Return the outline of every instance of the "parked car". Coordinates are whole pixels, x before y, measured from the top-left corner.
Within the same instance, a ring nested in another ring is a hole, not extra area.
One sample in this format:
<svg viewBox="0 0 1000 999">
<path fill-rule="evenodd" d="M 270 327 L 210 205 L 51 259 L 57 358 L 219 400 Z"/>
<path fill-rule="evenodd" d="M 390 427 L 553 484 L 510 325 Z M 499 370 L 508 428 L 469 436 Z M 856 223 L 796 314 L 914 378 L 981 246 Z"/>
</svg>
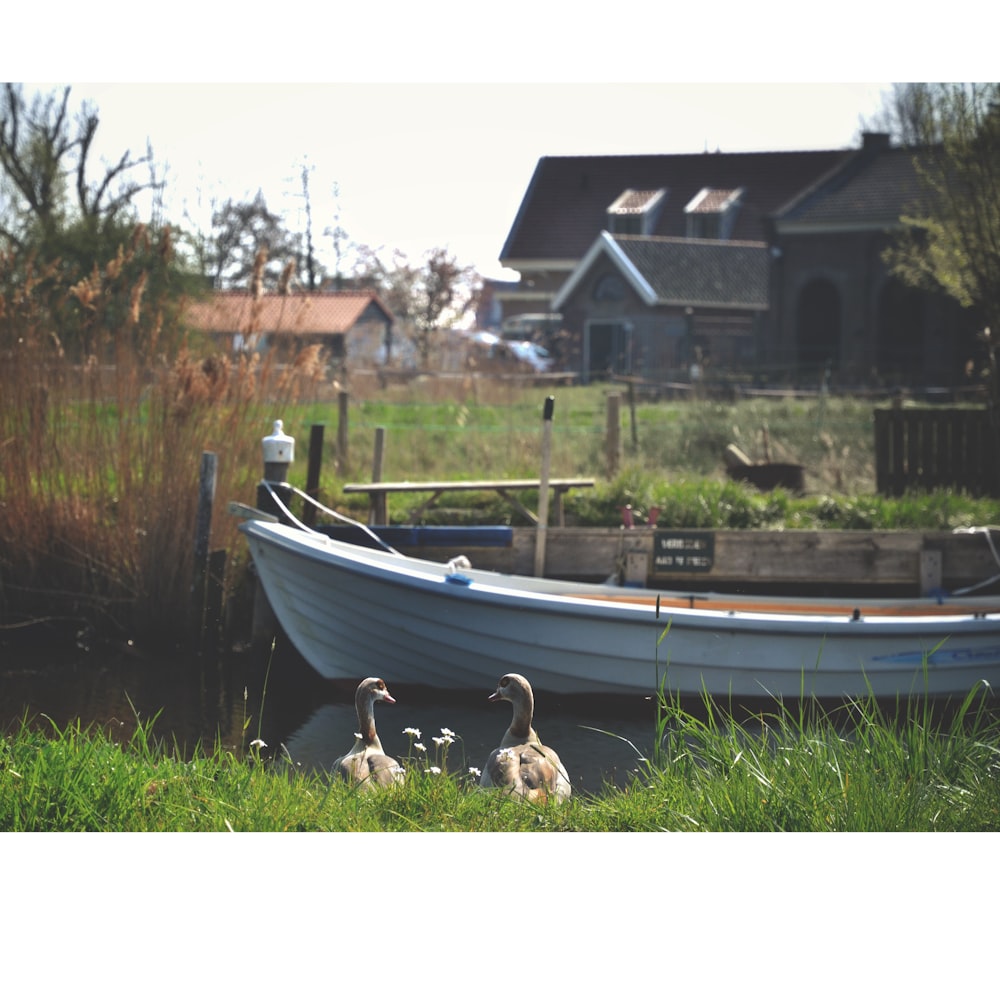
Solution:
<svg viewBox="0 0 1000 999">
<path fill-rule="evenodd" d="M 485 330 L 466 330 L 459 333 L 462 338 L 491 363 L 504 366 L 518 367 L 522 369 L 526 366 L 535 372 L 544 372 L 550 370 L 553 364 L 553 359 L 547 350 L 539 344 L 530 341 L 510 338 Z"/>
<path fill-rule="evenodd" d="M 529 365 L 536 372 L 545 372 L 550 370 L 553 364 L 553 359 L 548 351 L 539 344 L 527 340 L 518 341 L 504 340 L 505 343 L 518 360 Z"/>
</svg>

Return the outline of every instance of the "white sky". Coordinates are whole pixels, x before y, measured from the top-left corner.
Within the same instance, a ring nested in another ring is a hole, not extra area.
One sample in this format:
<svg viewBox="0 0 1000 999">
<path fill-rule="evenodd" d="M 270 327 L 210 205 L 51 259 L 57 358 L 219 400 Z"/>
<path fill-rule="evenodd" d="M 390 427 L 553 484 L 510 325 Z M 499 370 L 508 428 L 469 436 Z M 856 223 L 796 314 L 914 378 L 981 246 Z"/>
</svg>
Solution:
<svg viewBox="0 0 1000 999">
<path fill-rule="evenodd" d="M 956 9 L 949 25 L 921 28 L 882 5 L 846 0 L 821 24 L 792 3 L 759 3 L 751 19 L 745 6 L 712 5 L 710 17 L 697 9 L 679 14 L 672 4 L 622 4 L 587 14 L 573 4 L 513 1 L 477 14 L 455 0 L 430 0 L 420 5 L 388 0 L 346 11 L 340 5 L 299 2 L 284 15 L 177 0 L 168 10 L 140 20 L 123 0 L 114 0 L 54 38 L 50 24 L 40 53 L 15 47 L 5 58 L 10 79 L 72 83 L 74 100 L 91 99 L 101 112 L 97 151 L 116 160 L 126 148 L 141 156 L 149 139 L 158 162 L 166 163 L 170 214 L 176 219 L 185 207 L 207 228 L 210 199 L 249 199 L 260 187 L 271 210 L 286 212 L 289 226 L 297 228 L 301 163 L 310 164 L 314 243 L 322 260 L 332 265 L 332 243 L 322 232 L 334 220 L 333 186 L 338 184 L 340 222 L 351 242 L 404 251 L 415 262 L 427 250 L 441 245 L 488 277 L 513 277 L 497 259 L 540 156 L 843 148 L 857 143 L 862 120 L 877 111 L 889 84 L 865 80 L 950 79 L 947 66 L 928 64 L 926 51 L 949 52 L 947 32 L 963 30 L 960 78 L 973 78 L 976 38 Z M 14 10 L 10 37 L 37 38 L 37 19 Z"/>
<path fill-rule="evenodd" d="M 148 138 L 157 161 L 167 164 L 168 200 L 174 220 L 183 206 L 207 229 L 210 200 L 251 198 L 260 187 L 271 210 L 287 212 L 290 228 L 302 228 L 301 163 L 309 163 L 314 242 L 321 257 L 332 263 L 332 241 L 322 233 L 335 217 L 334 183 L 339 189 L 340 222 L 352 242 L 402 249 L 415 261 L 430 248 L 444 245 L 464 264 L 472 264 L 487 277 L 511 276 L 497 260 L 539 157 L 556 155 L 840 148 L 856 144 L 861 117 L 873 115 L 888 84 L 540 84 L 428 83 L 288 84 L 81 84 L 69 80 L 74 100 L 88 99 L 100 110 L 97 151 L 116 160 L 126 148 L 142 156 Z"/>
</svg>

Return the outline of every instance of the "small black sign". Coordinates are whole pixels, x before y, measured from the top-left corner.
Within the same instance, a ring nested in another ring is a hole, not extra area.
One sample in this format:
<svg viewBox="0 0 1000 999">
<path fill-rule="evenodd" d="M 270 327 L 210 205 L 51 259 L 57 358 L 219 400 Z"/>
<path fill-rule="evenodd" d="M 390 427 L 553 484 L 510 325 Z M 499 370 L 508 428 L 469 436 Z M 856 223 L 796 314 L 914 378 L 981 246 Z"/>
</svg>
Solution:
<svg viewBox="0 0 1000 999">
<path fill-rule="evenodd" d="M 656 531 L 654 538 L 652 575 L 685 572 L 707 572 L 712 569 L 714 558 L 714 532 L 674 531 Z"/>
</svg>

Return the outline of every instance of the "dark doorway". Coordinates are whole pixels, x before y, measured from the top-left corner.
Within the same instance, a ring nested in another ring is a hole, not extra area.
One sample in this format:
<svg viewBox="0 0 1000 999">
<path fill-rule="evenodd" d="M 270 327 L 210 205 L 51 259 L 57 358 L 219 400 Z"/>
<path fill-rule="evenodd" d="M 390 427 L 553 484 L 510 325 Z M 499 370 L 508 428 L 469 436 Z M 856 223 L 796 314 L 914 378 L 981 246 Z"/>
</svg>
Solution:
<svg viewBox="0 0 1000 999">
<path fill-rule="evenodd" d="M 815 279 L 805 286 L 799 297 L 796 318 L 796 339 L 799 368 L 819 368 L 828 365 L 836 367 L 840 359 L 841 319 L 841 305 L 840 296 L 833 283 L 825 279 Z"/>
<path fill-rule="evenodd" d="M 630 374 L 630 365 L 627 323 L 615 322 L 591 322 L 587 327 L 585 347 L 585 377 L 589 380 L 598 380 L 616 374 Z"/>
<path fill-rule="evenodd" d="M 891 278 L 884 286 L 879 298 L 878 313 L 878 334 L 876 362 L 880 376 L 884 379 L 906 382 L 919 375 L 922 368 L 923 350 L 923 317 L 922 296 L 917 290 L 907 287 L 897 280 Z"/>
</svg>

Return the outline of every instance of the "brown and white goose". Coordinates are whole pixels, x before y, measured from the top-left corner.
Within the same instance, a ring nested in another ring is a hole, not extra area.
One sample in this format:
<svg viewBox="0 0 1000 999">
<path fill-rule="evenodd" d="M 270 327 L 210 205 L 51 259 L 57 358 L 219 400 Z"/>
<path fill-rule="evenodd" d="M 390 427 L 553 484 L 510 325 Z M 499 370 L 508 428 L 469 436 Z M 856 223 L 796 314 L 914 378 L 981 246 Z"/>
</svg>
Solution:
<svg viewBox="0 0 1000 999">
<path fill-rule="evenodd" d="M 374 716 L 374 705 L 376 701 L 384 701 L 389 704 L 396 703 L 382 678 L 370 677 L 363 680 L 356 689 L 355 702 L 359 727 L 354 745 L 350 751 L 337 759 L 333 765 L 334 771 L 347 781 L 367 787 L 376 785 L 386 786 L 403 781 L 403 771 L 397 761 L 385 754 L 376 731 Z"/>
<path fill-rule="evenodd" d="M 510 673 L 501 678 L 495 692 L 487 699 L 492 702 L 506 700 L 512 704 L 513 712 L 512 720 L 498 748 L 491 753 L 483 769 L 479 786 L 505 788 L 527 800 L 543 802 L 548 800 L 563 801 L 570 797 L 571 785 L 557 753 L 551 748 L 544 746 L 532 726 L 534 705 L 533 692 L 528 680 L 520 674 Z"/>
</svg>

